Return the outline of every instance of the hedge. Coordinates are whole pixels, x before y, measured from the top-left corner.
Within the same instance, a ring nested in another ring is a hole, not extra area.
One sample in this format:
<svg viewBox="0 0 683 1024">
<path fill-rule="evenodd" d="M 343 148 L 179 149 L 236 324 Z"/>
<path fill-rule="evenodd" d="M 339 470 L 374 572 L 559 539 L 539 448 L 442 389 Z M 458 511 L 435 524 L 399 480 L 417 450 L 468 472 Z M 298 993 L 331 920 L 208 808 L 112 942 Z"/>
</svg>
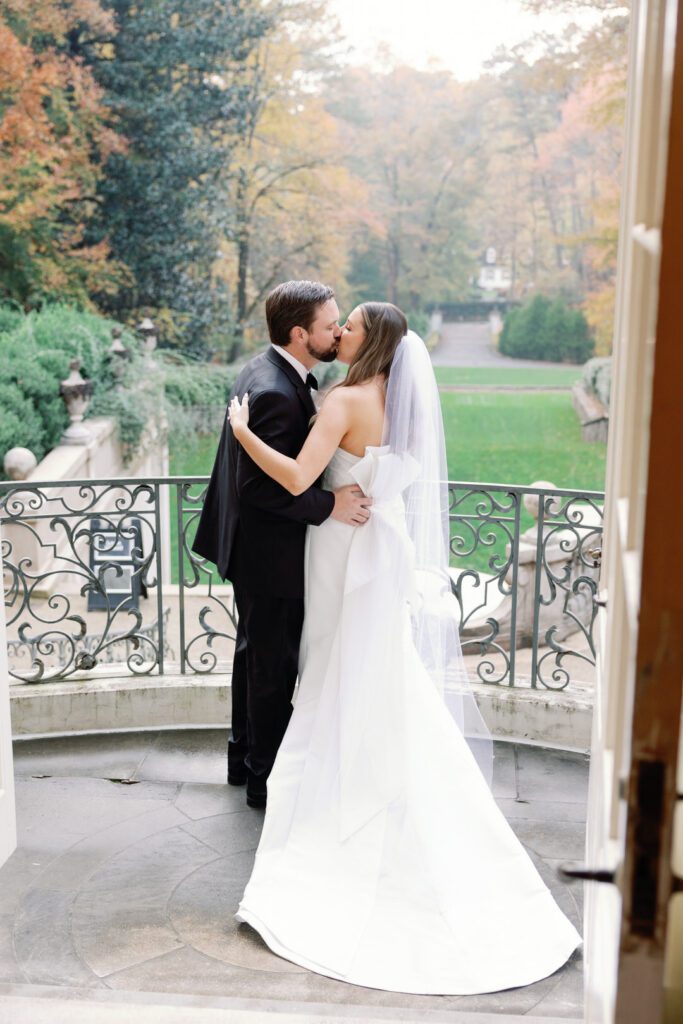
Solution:
<svg viewBox="0 0 683 1024">
<path fill-rule="evenodd" d="M 583 363 L 593 355 L 595 344 L 590 334 L 587 321 L 580 310 L 570 308 L 560 299 L 553 300 L 541 295 L 536 295 L 528 303 L 507 313 L 499 340 L 499 350 L 504 354 L 519 358 L 558 362 Z"/>
</svg>

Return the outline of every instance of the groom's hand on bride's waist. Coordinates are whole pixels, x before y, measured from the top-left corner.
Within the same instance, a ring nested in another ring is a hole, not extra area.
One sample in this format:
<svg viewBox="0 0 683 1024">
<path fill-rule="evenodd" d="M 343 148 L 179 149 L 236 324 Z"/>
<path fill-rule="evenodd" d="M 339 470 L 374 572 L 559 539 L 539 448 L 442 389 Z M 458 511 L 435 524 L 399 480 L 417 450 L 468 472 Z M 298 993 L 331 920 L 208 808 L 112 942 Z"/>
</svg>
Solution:
<svg viewBox="0 0 683 1024">
<path fill-rule="evenodd" d="M 370 507 L 372 503 L 372 499 L 366 496 L 356 484 L 351 484 L 334 491 L 335 502 L 331 517 L 348 525 L 360 526 L 367 522 L 370 516 Z"/>
</svg>

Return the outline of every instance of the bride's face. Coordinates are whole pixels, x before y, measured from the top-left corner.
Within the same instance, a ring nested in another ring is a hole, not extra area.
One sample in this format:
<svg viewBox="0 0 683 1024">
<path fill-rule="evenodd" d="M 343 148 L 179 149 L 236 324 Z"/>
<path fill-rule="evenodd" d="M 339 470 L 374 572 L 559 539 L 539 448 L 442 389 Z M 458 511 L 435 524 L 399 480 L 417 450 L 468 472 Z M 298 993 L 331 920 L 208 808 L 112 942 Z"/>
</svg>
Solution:
<svg viewBox="0 0 683 1024">
<path fill-rule="evenodd" d="M 366 333 L 360 309 L 356 308 L 349 316 L 342 328 L 337 357 L 339 362 L 350 365 L 366 338 Z"/>
</svg>

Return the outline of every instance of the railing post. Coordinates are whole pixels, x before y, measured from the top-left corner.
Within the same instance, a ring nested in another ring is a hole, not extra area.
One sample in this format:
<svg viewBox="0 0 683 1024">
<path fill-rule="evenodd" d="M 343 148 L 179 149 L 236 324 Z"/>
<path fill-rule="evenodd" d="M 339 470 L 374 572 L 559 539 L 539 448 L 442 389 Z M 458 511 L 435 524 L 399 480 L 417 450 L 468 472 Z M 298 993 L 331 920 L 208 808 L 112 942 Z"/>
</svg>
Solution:
<svg viewBox="0 0 683 1024">
<path fill-rule="evenodd" d="M 537 680 L 538 652 L 539 636 L 541 578 L 543 554 L 545 501 L 545 494 L 539 494 L 536 548 L 536 556 L 534 590 L 534 606 L 532 632 L 531 688 L 536 688 Z"/>
<path fill-rule="evenodd" d="M 155 539 L 156 543 L 155 557 L 157 582 L 157 611 L 158 633 L 158 661 L 159 675 L 164 675 L 164 646 L 165 640 L 163 614 L 163 572 L 160 497 L 160 486 L 158 482 L 154 484 Z"/>
<path fill-rule="evenodd" d="M 185 628 L 184 583 L 184 544 L 182 511 L 183 497 L 183 483 L 174 483 L 176 499 L 177 533 L 178 566 L 179 622 L 180 652 L 180 670 L 183 675 L 186 670 Z"/>
<path fill-rule="evenodd" d="M 521 514 L 522 492 L 514 492 L 515 500 L 515 512 L 514 523 L 512 577 L 511 585 L 512 589 L 512 600 L 510 624 L 509 686 L 515 686 L 516 646 L 516 635 L 518 587 L 519 550 L 521 531 Z"/>
</svg>

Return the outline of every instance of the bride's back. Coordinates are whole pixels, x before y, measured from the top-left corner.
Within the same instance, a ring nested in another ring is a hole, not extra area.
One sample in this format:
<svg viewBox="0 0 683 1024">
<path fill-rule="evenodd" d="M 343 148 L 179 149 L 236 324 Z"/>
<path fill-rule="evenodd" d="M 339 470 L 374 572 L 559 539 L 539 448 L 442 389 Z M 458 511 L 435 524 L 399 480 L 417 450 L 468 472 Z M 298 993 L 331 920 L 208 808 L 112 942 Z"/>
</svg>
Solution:
<svg viewBox="0 0 683 1024">
<path fill-rule="evenodd" d="M 339 446 L 351 454 L 363 457 L 366 447 L 380 445 L 382 441 L 384 418 L 385 394 L 382 378 L 373 378 L 362 383 L 338 389 L 343 392 L 348 412 L 349 428 L 341 440 Z"/>
</svg>

